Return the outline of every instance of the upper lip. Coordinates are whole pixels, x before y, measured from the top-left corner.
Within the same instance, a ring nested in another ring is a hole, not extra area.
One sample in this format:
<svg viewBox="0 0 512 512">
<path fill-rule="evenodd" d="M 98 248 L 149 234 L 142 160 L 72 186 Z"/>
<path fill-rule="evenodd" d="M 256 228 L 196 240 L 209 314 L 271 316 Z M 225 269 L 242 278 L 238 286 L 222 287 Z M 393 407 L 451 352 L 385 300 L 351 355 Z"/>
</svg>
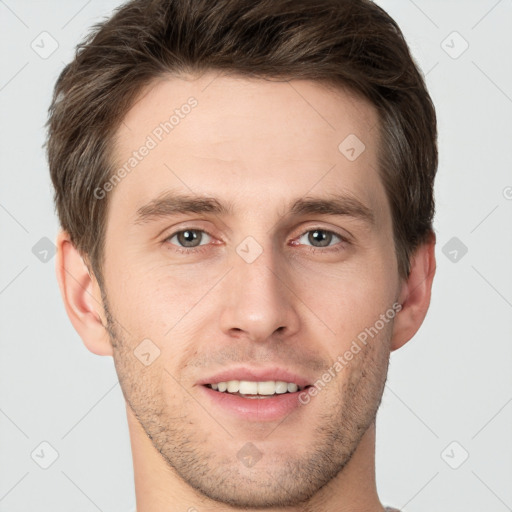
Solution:
<svg viewBox="0 0 512 512">
<path fill-rule="evenodd" d="M 264 381 L 282 381 L 290 383 L 294 383 L 301 387 L 305 387 L 312 384 L 309 380 L 297 374 L 281 368 L 276 367 L 262 368 L 252 368 L 244 366 L 245 367 L 237 367 L 226 369 L 207 377 L 203 378 L 196 383 L 200 385 L 212 384 L 222 382 L 226 382 L 234 380 L 255 381 L 261 382 Z"/>
</svg>

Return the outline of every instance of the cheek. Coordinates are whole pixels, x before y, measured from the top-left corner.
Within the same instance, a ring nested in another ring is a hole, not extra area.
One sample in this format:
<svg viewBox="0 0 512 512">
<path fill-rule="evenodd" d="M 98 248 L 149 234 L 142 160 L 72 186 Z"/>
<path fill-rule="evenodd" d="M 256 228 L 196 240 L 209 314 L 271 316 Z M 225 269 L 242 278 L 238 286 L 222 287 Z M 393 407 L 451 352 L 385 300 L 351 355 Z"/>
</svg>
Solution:
<svg viewBox="0 0 512 512">
<path fill-rule="evenodd" d="M 382 262 L 376 258 L 371 261 L 360 261 L 356 263 L 341 263 L 337 265 L 321 265 L 308 262 L 295 264 L 294 269 L 290 271 L 294 281 L 294 291 L 313 313 L 327 325 L 336 340 L 346 340 L 357 335 L 359 331 L 374 324 L 376 320 L 390 308 L 395 300 L 395 275 L 389 262 Z"/>
<path fill-rule="evenodd" d="M 169 339 L 184 326 L 189 325 L 194 316 L 202 316 L 208 309 L 211 300 L 208 295 L 225 271 L 217 266 L 197 265 L 166 265 L 161 263 L 156 265 L 126 267 L 121 271 L 112 272 L 110 278 L 112 299 L 116 306 L 116 311 L 119 316 L 119 321 L 125 325 L 127 330 L 141 338 L 152 337 L 163 342 Z"/>
</svg>

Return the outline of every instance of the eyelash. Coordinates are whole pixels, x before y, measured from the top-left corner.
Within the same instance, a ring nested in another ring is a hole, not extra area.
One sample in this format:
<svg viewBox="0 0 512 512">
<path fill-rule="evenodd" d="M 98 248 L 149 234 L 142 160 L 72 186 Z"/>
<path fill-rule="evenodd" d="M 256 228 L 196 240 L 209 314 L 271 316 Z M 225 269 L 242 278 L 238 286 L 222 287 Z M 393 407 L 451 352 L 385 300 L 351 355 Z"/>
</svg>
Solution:
<svg viewBox="0 0 512 512">
<path fill-rule="evenodd" d="M 293 240 L 301 239 L 306 233 L 317 231 L 322 231 L 326 233 L 331 234 L 339 238 L 341 241 L 331 247 L 320 248 L 320 247 L 307 246 L 309 251 L 313 253 L 321 252 L 324 253 L 334 253 L 343 250 L 343 245 L 350 243 L 347 238 L 336 232 L 319 227 L 315 227 L 306 230 Z M 193 254 L 203 252 L 206 250 L 209 244 L 202 245 L 197 247 L 187 248 L 178 246 L 174 244 L 170 244 L 174 246 L 173 250 L 179 253 L 186 254 Z M 195 228 L 190 227 L 174 232 L 163 240 L 163 244 L 167 242 L 175 236 L 186 231 L 193 231 L 202 232 L 213 238 L 215 238 L 209 232 L 203 229 Z"/>
</svg>

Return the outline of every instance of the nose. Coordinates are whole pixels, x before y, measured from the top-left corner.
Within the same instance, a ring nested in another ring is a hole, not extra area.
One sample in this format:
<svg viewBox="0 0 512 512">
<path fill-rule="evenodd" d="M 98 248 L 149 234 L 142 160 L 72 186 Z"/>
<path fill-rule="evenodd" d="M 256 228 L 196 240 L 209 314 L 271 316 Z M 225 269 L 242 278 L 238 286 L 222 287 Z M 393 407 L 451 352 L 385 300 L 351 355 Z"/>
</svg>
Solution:
<svg viewBox="0 0 512 512">
<path fill-rule="evenodd" d="M 234 252 L 232 260 L 232 269 L 227 275 L 222 288 L 222 309 L 220 319 L 220 327 L 225 334 L 237 337 L 244 336 L 251 341 L 262 342 L 277 337 L 287 337 L 297 333 L 300 327 L 300 319 L 297 308 L 300 301 L 294 293 L 289 270 L 281 256 L 273 254 L 272 249 L 265 249 L 254 261 L 249 262 Z"/>
</svg>

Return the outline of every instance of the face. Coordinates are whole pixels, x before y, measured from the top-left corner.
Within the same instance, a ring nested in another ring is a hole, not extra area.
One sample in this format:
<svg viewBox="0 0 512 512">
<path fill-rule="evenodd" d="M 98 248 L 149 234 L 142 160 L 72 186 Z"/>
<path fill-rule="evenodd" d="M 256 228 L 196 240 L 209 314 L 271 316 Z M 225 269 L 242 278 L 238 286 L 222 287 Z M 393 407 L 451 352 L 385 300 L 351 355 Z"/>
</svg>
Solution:
<svg viewBox="0 0 512 512">
<path fill-rule="evenodd" d="M 234 506 L 287 506 L 306 500 L 343 470 L 376 415 L 387 373 L 394 309 L 400 288 L 389 204 L 377 171 L 378 118 L 373 106 L 342 90 L 332 90 L 311 81 L 276 82 L 205 74 L 199 78 L 168 78 L 153 82 L 130 110 L 118 131 L 114 155 L 118 178 L 96 195 L 108 194 L 109 205 L 103 273 L 115 363 L 125 399 L 155 447 L 183 480 L 207 497 Z"/>
</svg>

